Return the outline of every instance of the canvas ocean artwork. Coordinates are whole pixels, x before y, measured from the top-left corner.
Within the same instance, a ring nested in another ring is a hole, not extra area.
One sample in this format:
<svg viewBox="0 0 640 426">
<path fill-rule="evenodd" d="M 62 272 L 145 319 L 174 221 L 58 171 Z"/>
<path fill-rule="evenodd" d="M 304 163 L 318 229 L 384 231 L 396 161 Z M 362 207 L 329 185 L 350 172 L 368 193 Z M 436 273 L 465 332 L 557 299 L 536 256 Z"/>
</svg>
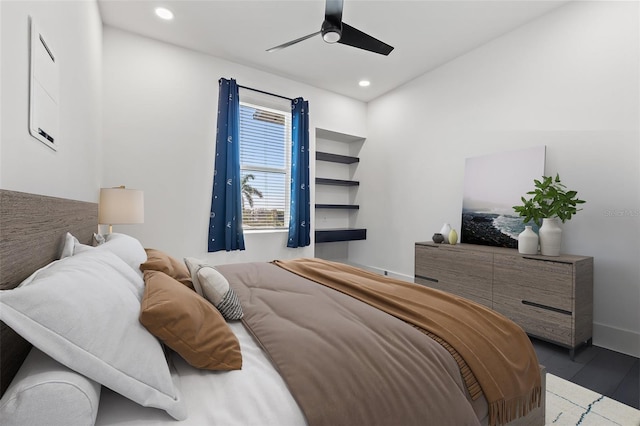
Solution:
<svg viewBox="0 0 640 426">
<path fill-rule="evenodd" d="M 518 234 L 525 230 L 523 220 L 514 211 L 512 207 L 520 203 L 520 198 L 533 188 L 533 180 L 544 176 L 545 146 L 538 146 L 530 148 L 476 157 L 467 158 L 465 168 L 461 229 L 461 242 L 465 243 L 504 247 L 517 248 Z M 537 232 L 536 225 L 533 230 Z"/>
</svg>

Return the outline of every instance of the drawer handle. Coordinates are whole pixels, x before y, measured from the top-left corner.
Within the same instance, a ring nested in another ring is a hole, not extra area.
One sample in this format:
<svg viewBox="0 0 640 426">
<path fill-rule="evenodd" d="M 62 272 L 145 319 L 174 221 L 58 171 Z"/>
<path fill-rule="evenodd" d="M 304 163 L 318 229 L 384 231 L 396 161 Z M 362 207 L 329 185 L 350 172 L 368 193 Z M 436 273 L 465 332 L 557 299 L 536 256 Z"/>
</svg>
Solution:
<svg viewBox="0 0 640 426">
<path fill-rule="evenodd" d="M 436 283 L 440 281 L 437 279 L 424 276 L 419 275 L 415 275 L 416 278 L 418 278 L 433 282 L 434 282 Z"/>
<path fill-rule="evenodd" d="M 523 259 L 531 260 L 541 262 L 553 263 L 562 264 L 566 264 L 571 265 L 574 263 L 569 261 L 555 260 L 543 259 L 530 257 L 526 256 L 522 256 Z"/>
<path fill-rule="evenodd" d="M 539 308 L 556 312 L 567 315 L 572 315 L 572 312 L 570 311 L 565 310 L 540 304 L 524 300 L 522 300 L 522 304 Z"/>
</svg>

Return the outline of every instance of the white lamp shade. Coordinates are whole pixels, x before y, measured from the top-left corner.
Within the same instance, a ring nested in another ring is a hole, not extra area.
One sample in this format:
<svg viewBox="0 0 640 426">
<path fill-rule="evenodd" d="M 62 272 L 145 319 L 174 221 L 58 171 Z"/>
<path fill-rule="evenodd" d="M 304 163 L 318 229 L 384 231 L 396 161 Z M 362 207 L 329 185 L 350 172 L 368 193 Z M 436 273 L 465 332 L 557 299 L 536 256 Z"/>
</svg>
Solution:
<svg viewBox="0 0 640 426">
<path fill-rule="evenodd" d="M 144 198 L 143 191 L 139 190 L 120 188 L 101 188 L 100 193 L 98 220 L 99 224 L 135 224 L 144 223 Z"/>
</svg>

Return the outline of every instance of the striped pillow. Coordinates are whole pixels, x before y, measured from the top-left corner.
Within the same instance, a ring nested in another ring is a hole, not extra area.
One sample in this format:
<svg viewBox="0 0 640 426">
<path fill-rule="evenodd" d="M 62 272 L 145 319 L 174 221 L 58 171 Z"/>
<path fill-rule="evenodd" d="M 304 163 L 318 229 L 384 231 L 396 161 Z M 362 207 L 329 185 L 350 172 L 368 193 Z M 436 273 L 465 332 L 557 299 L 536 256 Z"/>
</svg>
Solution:
<svg viewBox="0 0 640 426">
<path fill-rule="evenodd" d="M 213 304 L 227 320 L 238 320 L 242 318 L 243 314 L 242 307 L 237 296 L 224 276 L 217 271 L 214 267 L 194 258 L 185 258 L 184 260 L 190 273 L 195 291 Z"/>
</svg>

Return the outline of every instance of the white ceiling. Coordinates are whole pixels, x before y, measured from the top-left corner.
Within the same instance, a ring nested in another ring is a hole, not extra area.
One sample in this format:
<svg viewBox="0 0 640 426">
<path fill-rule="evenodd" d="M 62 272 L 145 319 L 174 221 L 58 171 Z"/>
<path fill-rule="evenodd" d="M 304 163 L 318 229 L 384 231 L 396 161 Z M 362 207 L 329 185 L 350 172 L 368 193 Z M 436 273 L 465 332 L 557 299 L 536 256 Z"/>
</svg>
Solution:
<svg viewBox="0 0 640 426">
<path fill-rule="evenodd" d="M 202 52 L 364 101 L 369 101 L 456 57 L 473 49 L 562 5 L 567 1 L 515 0 L 504 1 L 488 0 L 457 1 L 403 0 L 344 0 L 343 21 L 395 47 L 387 57 L 340 44 L 328 44 L 317 36 L 280 51 L 268 53 L 266 49 L 320 30 L 324 16 L 324 0 L 109 0 L 97 0 L 104 24 Z M 165 22 L 154 15 L 154 9 L 159 5 L 174 11 L 175 19 Z M 370 79 L 371 86 L 364 88 L 357 86 L 360 79 Z"/>
</svg>

